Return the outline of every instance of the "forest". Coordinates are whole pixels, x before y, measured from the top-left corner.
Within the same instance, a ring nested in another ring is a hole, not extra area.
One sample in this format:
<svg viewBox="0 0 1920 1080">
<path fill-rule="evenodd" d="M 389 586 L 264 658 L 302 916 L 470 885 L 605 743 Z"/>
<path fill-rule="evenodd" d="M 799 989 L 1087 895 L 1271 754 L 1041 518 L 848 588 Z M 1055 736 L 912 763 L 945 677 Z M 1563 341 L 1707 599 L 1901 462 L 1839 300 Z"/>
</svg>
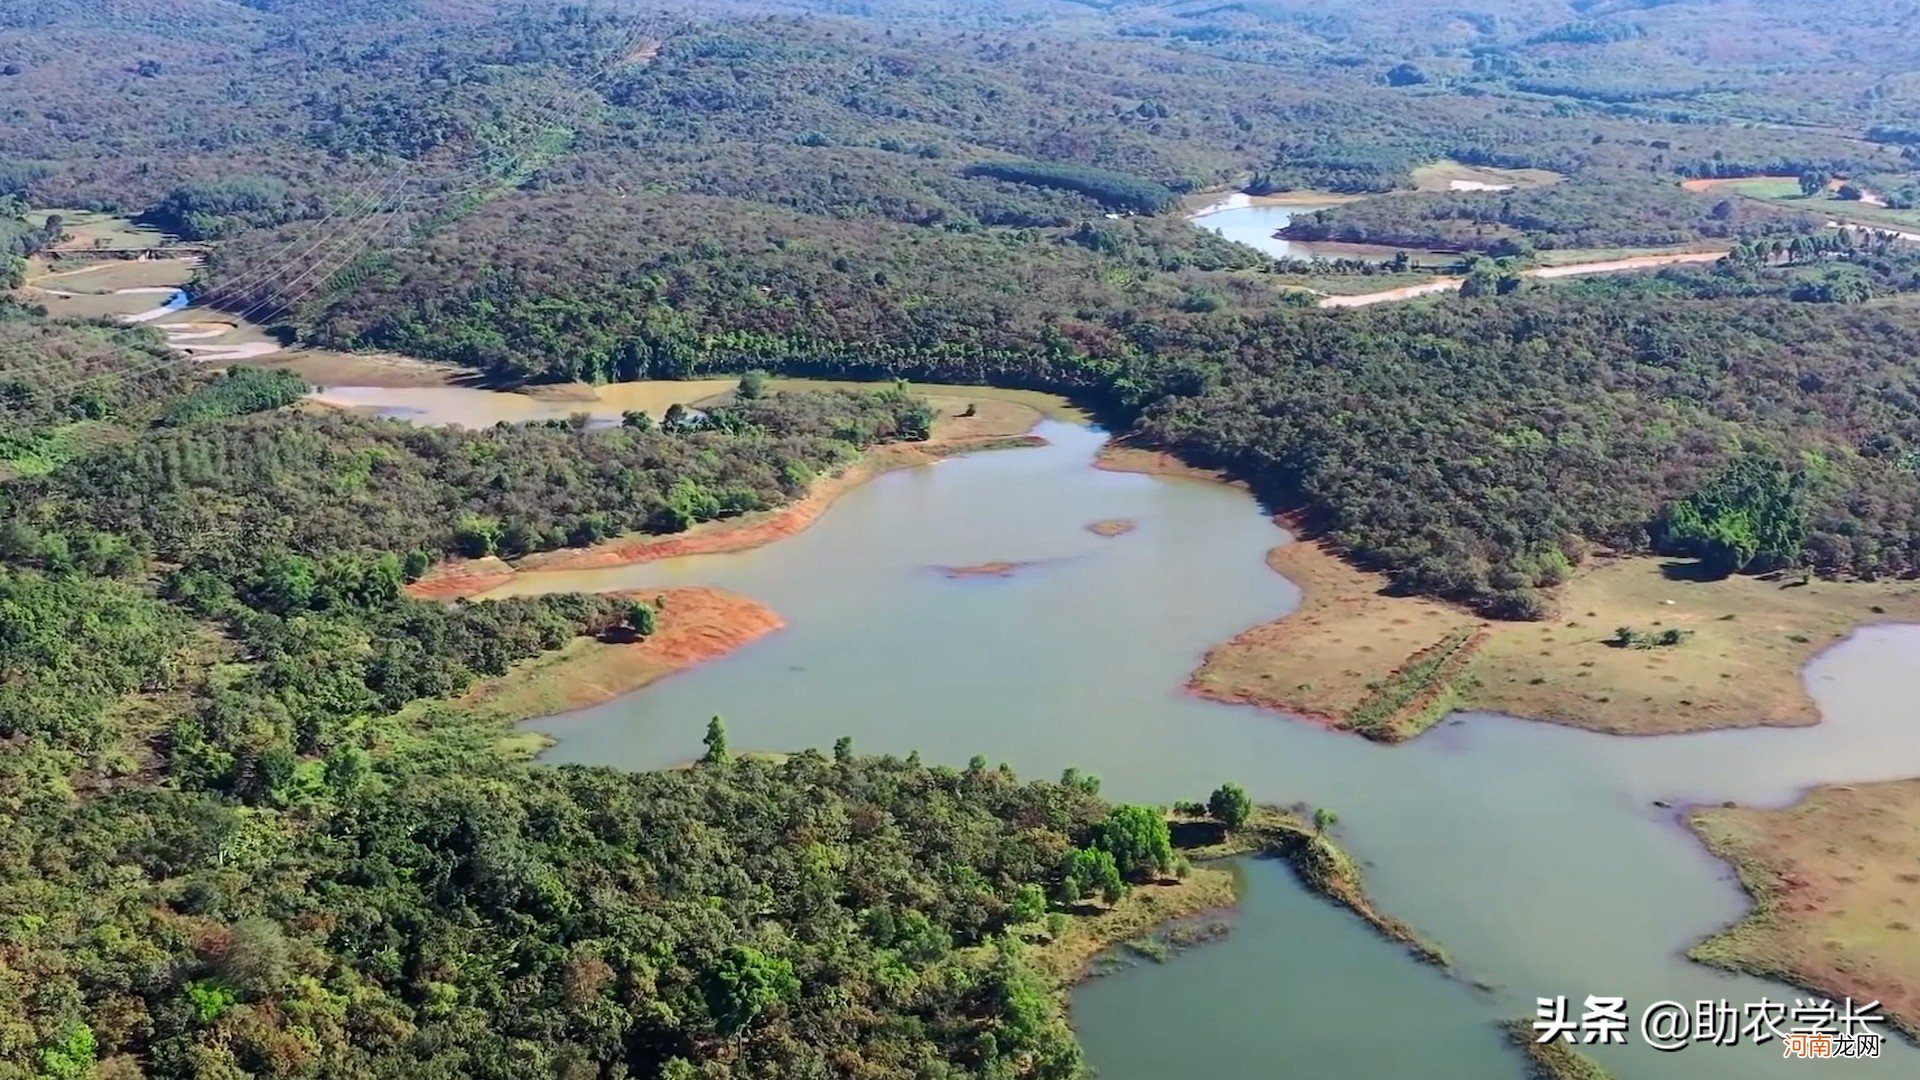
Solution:
<svg viewBox="0 0 1920 1080">
<path fill-rule="evenodd" d="M 154 330 L 52 318 L 0 297 L 0 1077 L 1084 1077 L 1056 992 L 1026 959 L 1077 912 L 1173 867 L 1155 810 L 1108 804 L 1085 775 L 1035 783 L 978 759 L 964 769 L 855 754 L 728 755 L 717 718 L 706 761 L 654 774 L 532 765 L 463 694 L 553 650 L 671 628 L 673 607 L 585 595 L 436 606 L 404 589 L 442 559 L 572 548 L 780 505 L 875 444 L 926 438 L 931 413 L 898 379 L 1039 388 L 1072 395 L 1114 430 L 1244 477 L 1265 501 L 1396 585 L 1520 620 L 1553 614 L 1554 588 L 1600 551 L 1667 552 L 1719 575 L 1797 566 L 1840 577 L 1920 574 L 1920 263 L 1906 246 L 1682 179 L 1808 173 L 1900 199 L 1920 181 L 1920 59 L 1908 0 L 1871 0 L 1807 17 L 1780 0 L 1597 4 L 1178 0 L 1164 4 L 733 2 L 667 15 L 633 4 L 477 4 L 461 0 L 56 0 L 0 9 L 0 286 L 73 254 L 28 211 L 109 210 L 195 243 L 200 301 L 302 345 L 399 353 L 468 368 L 495 385 L 699 377 L 753 370 L 872 379 L 874 391 L 749 396 L 690 418 L 435 430 L 299 405 L 306 384 L 283 372 L 183 364 Z M 1375 195 L 1299 218 L 1289 235 L 1463 252 L 1462 295 L 1337 312 L 1275 284 L 1298 271 L 1186 222 L 1197 196 L 1227 192 Z M 1730 252 L 1714 266 L 1553 285 L 1522 275 L 1547 257 L 1701 248 Z M 1511 192 L 1451 191 L 1427 173 L 1445 165 L 1547 171 Z"/>
<path fill-rule="evenodd" d="M 503 722 L 459 703 L 467 688 L 584 635 L 618 638 L 673 625 L 674 609 L 570 594 L 448 606 L 408 599 L 400 586 L 443 554 L 588 542 L 609 530 L 664 528 L 785 498 L 868 443 L 925 436 L 926 407 L 904 392 L 766 394 L 667 429 L 638 414 L 608 430 L 567 423 L 468 432 L 286 410 L 284 373 L 153 368 L 151 331 L 51 321 L 9 304 L 0 328 L 41 357 L 32 379 L 9 377 L 0 405 L 9 446 L 43 447 L 77 421 L 103 432 L 0 482 L 0 995 L 0 1077 L 392 1077 L 917 1075 L 1082 1076 L 1084 1067 L 1055 992 L 1022 955 L 1059 932 L 1083 893 L 1116 896 L 1134 881 L 1174 872 L 1161 811 L 1108 806 L 1090 776 L 1033 784 L 979 762 L 964 771 L 850 752 L 733 759 L 716 733 L 700 767 L 649 774 L 536 766 L 502 748 Z"/>
<path fill-rule="evenodd" d="M 1493 252 L 1574 248 L 1653 248 L 1709 241 L 1796 235 L 1819 231 L 1824 221 L 1816 216 L 1731 197 L 1708 198 L 1682 191 L 1672 181 L 1594 183 L 1576 180 L 1540 188 L 1500 193 L 1412 194 L 1357 202 L 1298 217 L 1284 230 L 1289 238 L 1383 244 L 1411 248 Z"/>
</svg>

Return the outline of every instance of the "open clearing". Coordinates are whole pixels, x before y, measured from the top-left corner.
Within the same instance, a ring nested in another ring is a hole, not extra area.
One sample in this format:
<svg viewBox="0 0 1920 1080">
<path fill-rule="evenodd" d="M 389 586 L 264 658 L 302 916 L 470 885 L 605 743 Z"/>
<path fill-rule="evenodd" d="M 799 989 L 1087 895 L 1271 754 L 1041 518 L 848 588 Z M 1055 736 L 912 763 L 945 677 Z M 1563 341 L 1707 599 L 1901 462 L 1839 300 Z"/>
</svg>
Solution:
<svg viewBox="0 0 1920 1080">
<path fill-rule="evenodd" d="M 1920 209 L 1893 209 L 1867 201 L 1842 199 L 1836 194 L 1841 181 L 1834 181 L 1827 189 L 1812 196 L 1803 195 L 1796 177 L 1762 176 L 1756 177 L 1685 181 L 1681 186 L 1691 191 L 1726 190 L 1743 197 L 1792 209 L 1823 215 L 1836 221 L 1864 226 L 1904 230 L 1920 229 Z"/>
<path fill-rule="evenodd" d="M 1269 551 L 1268 564 L 1303 591 L 1296 612 L 1253 627 L 1211 650 L 1189 680 L 1190 689 L 1205 697 L 1266 707 L 1392 741 L 1411 737 L 1450 709 L 1484 709 L 1616 734 L 1648 735 L 1751 726 L 1803 726 L 1820 718 L 1799 677 L 1805 663 L 1861 625 L 1920 618 L 1920 583 L 1775 580 L 1743 576 L 1714 582 L 1686 581 L 1686 565 L 1648 556 L 1591 561 L 1557 592 L 1558 617 L 1536 622 L 1487 621 L 1460 607 L 1430 599 L 1388 595 L 1386 576 L 1353 567 L 1318 542 L 1284 543 Z M 1165 456 L 1122 449 L 1102 463 L 1111 468 L 1208 477 L 1206 472 L 1160 465 Z M 1677 645 L 1639 648 L 1611 644 L 1621 626 L 1649 636 L 1671 629 L 1686 635 Z"/>
<path fill-rule="evenodd" d="M 1508 169 L 1467 165 L 1453 160 L 1440 160 L 1416 168 L 1411 172 L 1414 190 L 1420 192 L 1449 192 L 1544 186 L 1565 179 L 1561 174 L 1542 169 Z"/>
<path fill-rule="evenodd" d="M 61 318 L 88 318 L 130 316 L 154 309 L 162 298 L 158 293 L 129 292 L 125 290 L 171 290 L 187 284 L 199 263 L 196 256 L 173 259 L 108 259 L 75 265 L 70 259 L 53 262 L 37 258 L 32 260 L 22 299 L 46 307 L 50 316 Z"/>
<path fill-rule="evenodd" d="M 1636 271 L 1685 264 L 1704 264 L 1720 261 L 1725 252 L 1717 250 L 1687 250 L 1657 254 L 1642 254 L 1596 261 L 1564 262 L 1522 270 L 1519 276 L 1541 280 Z M 1325 296 L 1317 303 L 1320 308 L 1339 308 L 1360 307 L 1458 291 L 1465 282 L 1461 277 L 1437 277 L 1413 284 L 1367 293 Z M 1574 255 L 1569 251 L 1562 258 Z"/>
<path fill-rule="evenodd" d="M 88 210 L 55 208 L 30 212 L 24 217 L 29 225 L 41 228 L 50 216 L 59 216 L 65 238 L 55 245 L 53 250 L 63 252 L 138 250 L 156 248 L 179 240 L 155 228 L 139 225 L 126 218 Z"/>
<path fill-rule="evenodd" d="M 1691 950 L 1692 959 L 1807 986 L 1833 999 L 1880 1000 L 1884 1015 L 1913 1038 L 1920 1038 L 1920 779 L 1815 788 L 1794 805 L 1783 809 L 1698 808 L 1688 813 L 1688 823 L 1715 854 L 1732 862 L 1754 902 L 1754 910 L 1736 925 Z"/>
<path fill-rule="evenodd" d="M 430 362 L 392 353 L 347 353 L 303 348 L 288 350 L 254 366 L 290 371 L 316 386 L 359 386 L 393 388 L 446 386 L 476 379 L 478 373 L 450 365 Z"/>
</svg>

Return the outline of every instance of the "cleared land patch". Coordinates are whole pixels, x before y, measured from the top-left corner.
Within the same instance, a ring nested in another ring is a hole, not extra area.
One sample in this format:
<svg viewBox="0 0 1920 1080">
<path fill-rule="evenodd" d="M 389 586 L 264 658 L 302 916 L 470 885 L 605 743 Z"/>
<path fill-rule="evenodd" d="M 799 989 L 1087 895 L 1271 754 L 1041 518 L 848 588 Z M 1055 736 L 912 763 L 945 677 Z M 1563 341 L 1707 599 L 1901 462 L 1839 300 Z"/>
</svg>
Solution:
<svg viewBox="0 0 1920 1080">
<path fill-rule="evenodd" d="M 1885 1017 L 1912 1038 L 1920 1039 L 1920 779 L 1815 788 L 1792 806 L 1781 809 L 1697 808 L 1686 819 L 1712 852 L 1732 863 L 1755 903 L 1751 913 L 1728 930 L 1699 944 L 1689 953 L 1694 960 L 1795 983 L 1836 999 L 1880 1000 Z"/>
<path fill-rule="evenodd" d="M 1757 177 L 1686 181 L 1681 185 L 1690 191 L 1725 190 L 1746 198 L 1791 209 L 1824 215 L 1833 220 L 1865 226 L 1911 231 L 1920 228 L 1920 210 L 1891 208 L 1862 199 L 1843 199 L 1836 194 L 1842 181 L 1833 181 L 1827 188 L 1810 196 L 1803 193 L 1797 177 L 1761 176 Z"/>
<path fill-rule="evenodd" d="M 1851 582 L 1745 577 L 1709 582 L 1685 580 L 1685 565 L 1650 557 L 1602 559 L 1582 569 L 1559 591 L 1559 615 L 1539 622 L 1486 621 L 1461 608 L 1431 599 L 1388 595 L 1386 576 L 1355 568 L 1317 542 L 1284 544 L 1269 552 L 1268 564 L 1303 590 L 1301 604 L 1293 614 L 1250 628 L 1210 652 L 1190 680 L 1190 689 L 1209 698 L 1264 706 L 1390 741 L 1411 737 L 1453 709 L 1483 709 L 1617 734 L 1650 735 L 1747 726 L 1796 726 L 1816 724 L 1820 716 L 1799 678 L 1805 663 L 1862 624 L 1920 618 L 1920 586 L 1912 582 Z M 1614 645 L 1620 627 L 1655 636 L 1666 630 L 1682 631 L 1678 645 L 1640 649 Z"/>
<path fill-rule="evenodd" d="M 1510 169 L 1469 165 L 1451 160 L 1440 160 L 1416 168 L 1411 172 L 1414 190 L 1423 192 L 1497 189 L 1503 187 L 1537 187 L 1559 182 L 1565 176 L 1545 169 Z M 1473 188 L 1461 185 L 1481 185 Z"/>
</svg>

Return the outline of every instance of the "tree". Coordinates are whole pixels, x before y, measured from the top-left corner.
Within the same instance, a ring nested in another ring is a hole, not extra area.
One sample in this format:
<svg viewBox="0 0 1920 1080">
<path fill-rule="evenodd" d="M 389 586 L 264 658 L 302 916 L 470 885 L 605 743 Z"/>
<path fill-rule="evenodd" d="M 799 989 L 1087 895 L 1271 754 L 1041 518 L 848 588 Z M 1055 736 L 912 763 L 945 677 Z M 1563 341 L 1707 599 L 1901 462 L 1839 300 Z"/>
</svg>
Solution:
<svg viewBox="0 0 1920 1080">
<path fill-rule="evenodd" d="M 1008 919 L 1015 924 L 1025 924 L 1039 921 L 1046 913 L 1046 900 L 1044 891 L 1036 884 L 1026 883 L 1021 886 L 1008 905 Z"/>
<path fill-rule="evenodd" d="M 1801 500 L 1803 478 L 1771 460 L 1750 455 L 1735 460 L 1702 489 L 1667 507 L 1653 527 L 1658 548 L 1667 553 L 1696 557 L 1708 573 L 1721 578 L 1751 568 L 1769 568 L 1798 560 L 1805 542 L 1807 523 Z"/>
<path fill-rule="evenodd" d="M 1129 804 L 1114 807 L 1095 831 L 1093 843 L 1095 847 L 1110 853 L 1123 876 L 1136 880 L 1171 869 L 1173 863 L 1170 830 L 1164 817 L 1156 807 Z"/>
<path fill-rule="evenodd" d="M 1314 815 L 1314 825 L 1317 833 L 1324 833 L 1338 822 L 1338 815 L 1333 811 L 1324 807 L 1316 809 Z"/>
<path fill-rule="evenodd" d="M 1070 767 L 1064 770 L 1060 782 L 1061 786 L 1081 792 L 1088 795 L 1097 795 L 1100 788 L 1100 781 L 1097 776 L 1090 774 L 1084 774 L 1077 768 Z"/>
<path fill-rule="evenodd" d="M 1061 873 L 1060 897 L 1063 903 L 1074 904 L 1087 897 L 1098 895 L 1108 903 L 1116 902 L 1125 892 L 1126 884 L 1112 852 L 1096 848 L 1074 848 L 1066 856 Z"/>
<path fill-rule="evenodd" d="M 655 631 L 657 626 L 657 616 L 653 607 L 642 601 L 634 600 L 629 603 L 625 617 L 625 623 L 635 636 L 642 638 L 650 637 Z"/>
<path fill-rule="evenodd" d="M 1798 185 L 1803 197 L 1810 197 L 1820 191 L 1824 190 L 1831 178 L 1829 174 L 1821 171 L 1809 170 L 1800 174 L 1798 178 Z"/>
<path fill-rule="evenodd" d="M 43 1048 L 40 1053 L 40 1074 L 48 1080 L 77 1080 L 95 1075 L 96 1059 L 96 1039 L 90 1028 L 84 1024 L 76 1024 L 59 1040 Z"/>
<path fill-rule="evenodd" d="M 432 556 L 427 552 L 420 549 L 414 549 L 409 551 L 404 560 L 402 569 L 405 580 L 409 582 L 416 581 L 427 572 L 432 563 Z"/>
<path fill-rule="evenodd" d="M 842 736 L 836 740 L 833 749 L 833 756 L 835 761 L 842 764 L 850 763 L 853 759 L 853 743 L 850 736 Z"/>
<path fill-rule="evenodd" d="M 736 395 L 741 400 L 757 400 L 765 394 L 769 377 L 766 371 L 756 369 L 744 373 L 738 383 Z"/>
<path fill-rule="evenodd" d="M 225 950 L 217 967 L 221 982 L 249 1000 L 267 997 L 282 986 L 289 977 L 292 964 L 287 943 L 278 923 L 266 918 L 253 917 L 239 921 L 229 932 Z"/>
<path fill-rule="evenodd" d="M 729 759 L 724 721 L 721 716 L 715 715 L 710 719 L 703 742 L 707 749 L 701 760 L 703 764 L 716 765 L 725 765 Z"/>
<path fill-rule="evenodd" d="M 1208 811 L 1211 816 L 1220 821 L 1230 830 L 1236 830 L 1242 827 L 1250 817 L 1252 806 L 1251 799 L 1243 788 L 1229 781 L 1213 791 L 1208 802 Z"/>
<path fill-rule="evenodd" d="M 479 516 L 467 516 L 455 526 L 455 545 L 460 554 L 473 558 L 493 555 L 497 550 L 501 534 L 501 527 L 498 520 Z"/>
<path fill-rule="evenodd" d="M 307 608 L 313 601 L 318 585 L 318 571 L 312 560 L 302 556 L 285 552 L 276 552 L 264 559 L 260 566 L 251 592 L 255 603 L 264 610 L 279 614 L 286 614 Z"/>
<path fill-rule="evenodd" d="M 781 1003 L 797 1000 L 801 984 L 790 961 L 767 955 L 749 946 L 737 945 L 728 948 L 706 974 L 704 988 L 708 1008 L 721 1035 L 729 1037 L 740 1031 L 769 1008 Z"/>
<path fill-rule="evenodd" d="M 1385 80 L 1389 86 L 1400 87 L 1416 85 L 1427 82 L 1428 78 L 1423 70 L 1410 62 L 1402 62 L 1389 69 L 1385 76 Z"/>
<path fill-rule="evenodd" d="M 1852 201 L 1861 201 L 1864 196 L 1864 191 L 1853 183 L 1843 183 L 1836 190 L 1837 197 L 1843 200 Z"/>
</svg>

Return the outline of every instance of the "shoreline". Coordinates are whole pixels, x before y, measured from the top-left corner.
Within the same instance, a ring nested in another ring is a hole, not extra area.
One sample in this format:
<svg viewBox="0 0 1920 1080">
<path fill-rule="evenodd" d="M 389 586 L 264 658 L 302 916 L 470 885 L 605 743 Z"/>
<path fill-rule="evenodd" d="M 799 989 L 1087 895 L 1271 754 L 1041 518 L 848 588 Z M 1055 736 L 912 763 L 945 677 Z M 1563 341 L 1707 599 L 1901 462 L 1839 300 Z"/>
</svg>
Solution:
<svg viewBox="0 0 1920 1080">
<path fill-rule="evenodd" d="M 1031 432 L 1048 415 L 1069 412 L 1065 400 L 983 388 L 973 397 L 943 389 L 923 396 L 941 413 L 927 441 L 885 443 L 869 447 L 838 472 L 816 477 L 806 494 L 772 509 L 701 523 L 676 534 L 628 534 L 585 547 L 533 553 L 511 562 L 495 556 L 442 560 L 404 590 L 415 599 L 447 602 L 484 596 L 530 574 L 605 569 L 687 556 L 738 553 L 801 533 L 819 519 L 842 495 L 887 472 L 929 465 L 960 454 L 1046 445 L 1046 439 Z M 781 391 L 807 384 L 787 383 Z"/>
<path fill-rule="evenodd" d="M 1036 966 L 1063 990 L 1095 974 L 1091 965 L 1103 954 L 1158 933 L 1178 922 L 1232 909 L 1238 902 L 1238 879 L 1221 863 L 1238 858 L 1276 858 L 1288 862 L 1301 885 L 1326 901 L 1349 912 L 1387 940 L 1403 946 L 1415 959 L 1456 975 L 1444 950 L 1421 936 L 1402 921 L 1382 912 L 1366 893 L 1357 862 L 1342 847 L 1286 810 L 1263 804 L 1241 829 L 1231 832 L 1211 817 L 1169 813 L 1175 853 L 1193 862 L 1188 878 L 1161 879 L 1135 887 L 1114 906 L 1077 916 L 1094 922 L 1074 924 L 1087 930 L 1040 945 Z"/>
<path fill-rule="evenodd" d="M 1189 680 L 1188 691 L 1210 699 L 1255 706 L 1388 742 L 1411 737 L 1452 710 L 1471 708 L 1613 734 L 1647 737 L 1704 730 L 1821 724 L 1823 717 L 1803 680 L 1808 662 L 1866 627 L 1920 621 L 1920 586 L 1912 582 L 1820 582 L 1801 587 L 1739 577 L 1712 583 L 1682 583 L 1661 577 L 1656 557 L 1599 559 L 1580 569 L 1561 590 L 1562 613 L 1543 623 L 1490 623 L 1452 605 L 1421 597 L 1382 595 L 1386 578 L 1349 565 L 1320 540 L 1290 540 L 1269 550 L 1267 564 L 1302 590 L 1297 608 L 1211 649 Z M 1752 905 L 1746 915 L 1707 935 L 1686 953 L 1694 962 L 1757 976 L 1830 997 L 1882 1001 L 1889 1028 L 1920 1044 L 1920 779 L 1812 785 L 1783 808 L 1720 804 L 1682 808 L 1677 817 L 1710 856 L 1731 867 Z M 1598 639 L 1610 622 L 1583 606 L 1608 592 L 1595 586 L 1647 584 L 1670 595 L 1639 610 L 1696 633 L 1674 653 L 1683 665 L 1721 663 L 1748 650 L 1752 670 L 1714 670 L 1711 691 L 1667 690 L 1674 711 L 1615 701 L 1587 690 L 1549 685 L 1539 677 L 1498 679 L 1502 668 L 1567 671 L 1565 659 L 1542 659 L 1541 641 L 1599 647 L 1573 677 L 1602 662 L 1657 664 L 1665 659 L 1651 650 L 1606 647 Z M 1390 631 L 1410 627 L 1457 636 L 1458 669 L 1420 685 L 1402 706 L 1419 720 L 1408 728 L 1354 729 L 1352 710 L 1451 637 L 1383 668 L 1330 668 L 1316 645 L 1357 631 L 1366 642 L 1344 656 L 1352 661 Z M 1247 486 L 1154 450 L 1126 446 L 1110 467 Z M 1532 1045 L 1522 1049 L 1542 1077 L 1605 1077 L 1590 1060 Z M 1717 630 L 1728 652 L 1710 657 L 1689 651 Z M 1311 670 L 1313 682 L 1270 679 L 1275 670 Z M 1714 606 L 1686 602 L 1699 598 L 1738 609 L 1713 619 Z M 1231 670 L 1235 654 L 1254 661 L 1254 670 Z M 1633 723 L 1631 717 L 1665 712 L 1665 721 Z M 1754 645 L 1756 629 L 1773 637 L 1768 645 Z M 1683 589 L 1714 590 L 1703 597 L 1688 596 Z"/>
<path fill-rule="evenodd" d="M 840 472 L 818 479 L 806 495 L 773 509 L 702 523 L 678 534 L 635 534 L 585 547 L 536 553 L 511 563 L 496 556 L 440 562 L 404 591 L 415 599 L 445 601 L 479 598 L 527 575 L 615 568 L 686 556 L 739 553 L 796 535 L 810 527 L 844 494 L 889 471 L 930 465 L 956 454 L 1044 445 L 1042 437 L 1023 434 L 939 443 L 893 443 L 871 448 Z"/>
<path fill-rule="evenodd" d="M 1188 691 L 1211 700 L 1250 705 L 1392 743 L 1414 737 L 1451 710 L 1481 710 L 1617 735 L 1648 736 L 1735 728 L 1812 726 L 1821 713 L 1800 678 L 1811 659 L 1863 626 L 1920 620 L 1920 582 L 1819 581 L 1805 586 L 1740 576 L 1717 582 L 1689 582 L 1667 572 L 1672 561 L 1653 556 L 1591 558 L 1558 589 L 1559 615 L 1536 622 L 1490 621 L 1460 606 L 1427 597 L 1388 595 L 1388 576 L 1351 565 L 1324 541 L 1286 536 L 1267 552 L 1267 566 L 1301 590 L 1298 606 L 1210 648 L 1188 680 Z M 1245 482 L 1182 461 L 1163 450 L 1110 442 L 1097 467 L 1226 484 L 1247 490 Z M 1623 624 L 1644 631 L 1674 628 L 1689 636 L 1673 648 L 1616 648 L 1612 632 Z M 1272 520 L 1281 531 L 1296 523 L 1283 513 Z"/>
<path fill-rule="evenodd" d="M 560 649 L 520 663 L 502 675 L 484 680 L 453 701 L 456 706 L 514 724 L 595 706 L 633 692 L 672 674 L 729 654 L 787 625 L 779 614 L 746 596 L 707 586 L 666 587 L 609 593 L 657 605 L 659 628 L 646 638 L 577 638 Z"/>
<path fill-rule="evenodd" d="M 1920 779 L 1812 785 L 1785 806 L 1697 805 L 1684 808 L 1680 820 L 1709 855 L 1731 867 L 1750 903 L 1747 913 L 1696 943 L 1686 954 L 1697 963 L 1788 983 L 1831 998 L 1881 1001 L 1888 1026 L 1920 1046 L 1920 911 L 1911 910 L 1920 893 L 1920 874 L 1901 867 L 1920 867 Z"/>
</svg>

